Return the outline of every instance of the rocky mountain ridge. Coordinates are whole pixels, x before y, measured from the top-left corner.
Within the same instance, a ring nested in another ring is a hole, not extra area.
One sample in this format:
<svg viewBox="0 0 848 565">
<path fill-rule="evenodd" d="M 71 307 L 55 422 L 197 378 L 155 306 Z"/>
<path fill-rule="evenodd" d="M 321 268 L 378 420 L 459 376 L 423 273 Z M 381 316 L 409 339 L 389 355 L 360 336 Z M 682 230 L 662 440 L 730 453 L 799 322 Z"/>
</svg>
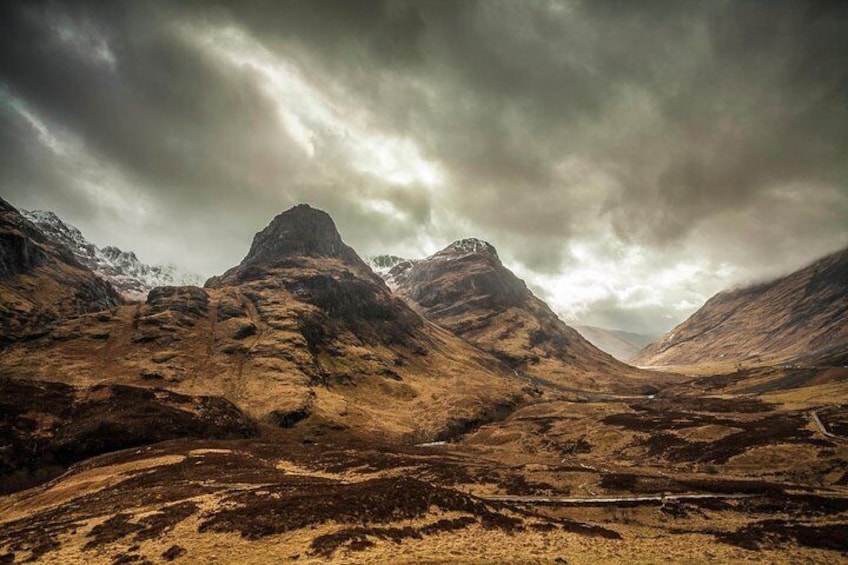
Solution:
<svg viewBox="0 0 848 565">
<path fill-rule="evenodd" d="M 52 211 L 20 211 L 26 218 L 53 240 L 63 245 L 72 252 L 77 261 L 110 283 L 128 300 L 144 300 L 151 289 L 158 286 L 183 285 L 196 285 L 201 283 L 200 277 L 179 271 L 173 264 L 153 266 L 144 263 L 131 251 L 124 251 L 114 246 L 98 247 L 85 238 L 79 229 L 65 222 Z"/>
<path fill-rule="evenodd" d="M 71 250 L 46 235 L 8 203 L 0 198 L 0 344 L 30 339 L 48 332 L 59 322 L 68 317 L 109 309 L 122 303 L 122 299 L 112 286 L 79 262 Z"/>
<path fill-rule="evenodd" d="M 591 344 L 572 328 L 567 325 L 542 301 L 529 290 L 524 282 L 503 265 L 494 246 L 479 239 L 464 239 L 455 242 L 427 258 L 411 263 L 400 263 L 389 271 L 397 292 L 429 320 L 449 330 L 505 362 L 517 373 L 537 382 L 550 383 L 562 389 L 631 392 L 649 391 L 653 388 L 644 379 L 654 378 L 613 358 Z"/>
<path fill-rule="evenodd" d="M 0 372 L 20 379 L 35 378 L 86 387 L 100 382 L 106 369 L 110 383 L 141 387 L 160 387 L 180 394 L 223 396 L 253 418 L 284 427 L 298 426 L 304 434 L 345 433 L 355 436 L 416 440 L 446 438 L 476 422 L 486 422 L 528 398 L 534 388 L 514 376 L 504 364 L 447 331 L 428 323 L 396 296 L 342 240 L 330 216 L 303 204 L 281 214 L 257 234 L 243 262 L 200 287 L 159 287 L 150 291 L 144 303 L 120 307 L 89 316 L 68 318 L 45 337 L 9 346 L 0 360 Z"/>
</svg>

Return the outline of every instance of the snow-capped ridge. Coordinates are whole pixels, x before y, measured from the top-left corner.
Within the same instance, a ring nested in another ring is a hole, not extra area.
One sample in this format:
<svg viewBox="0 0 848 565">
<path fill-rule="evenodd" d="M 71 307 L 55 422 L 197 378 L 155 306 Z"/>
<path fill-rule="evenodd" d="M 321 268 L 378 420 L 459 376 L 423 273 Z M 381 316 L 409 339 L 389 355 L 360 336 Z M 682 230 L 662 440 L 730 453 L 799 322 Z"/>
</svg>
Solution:
<svg viewBox="0 0 848 565">
<path fill-rule="evenodd" d="M 479 253 L 492 255 L 497 258 L 498 254 L 494 246 L 483 240 L 475 238 L 465 238 L 454 242 L 438 253 L 459 253 L 464 254 Z"/>
<path fill-rule="evenodd" d="M 366 262 L 375 274 L 380 276 L 393 291 L 397 286 L 397 275 L 403 273 L 414 265 L 418 261 L 392 255 L 386 254 L 382 255 L 365 257 Z"/>
<path fill-rule="evenodd" d="M 375 273 L 382 276 L 390 271 L 399 264 L 406 262 L 411 262 L 411 260 L 394 255 L 385 254 L 381 255 L 364 257 L 366 262 Z"/>
<path fill-rule="evenodd" d="M 21 213 L 46 235 L 69 249 L 78 261 L 109 282 L 126 298 L 133 300 L 143 300 L 152 288 L 159 286 L 186 285 L 199 285 L 203 282 L 199 276 L 181 272 L 172 264 L 150 266 L 138 259 L 133 251 L 124 251 L 114 246 L 99 248 L 85 238 L 79 229 L 61 220 L 55 213 L 48 211 L 25 211 Z"/>
</svg>

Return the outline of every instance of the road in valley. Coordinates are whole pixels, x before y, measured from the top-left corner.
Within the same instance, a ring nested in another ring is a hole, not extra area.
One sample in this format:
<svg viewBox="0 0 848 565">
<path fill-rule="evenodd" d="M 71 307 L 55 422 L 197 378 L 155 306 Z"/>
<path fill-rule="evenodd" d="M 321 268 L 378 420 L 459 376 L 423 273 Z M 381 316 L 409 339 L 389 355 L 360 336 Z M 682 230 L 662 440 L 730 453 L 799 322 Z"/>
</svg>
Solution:
<svg viewBox="0 0 848 565">
<path fill-rule="evenodd" d="M 762 494 L 742 493 L 700 493 L 698 494 L 667 494 L 614 497 L 574 497 L 540 496 L 502 495 L 483 496 L 478 497 L 489 501 L 535 504 L 555 504 L 572 505 L 610 504 L 634 502 L 661 502 L 687 500 L 716 499 L 738 499 L 762 496 Z"/>
<path fill-rule="evenodd" d="M 848 438 L 843 437 L 829 432 L 824 424 L 821 420 L 818 414 L 819 410 L 815 410 L 811 412 L 811 417 L 821 433 L 825 436 L 832 439 L 843 440 L 848 440 Z"/>
</svg>

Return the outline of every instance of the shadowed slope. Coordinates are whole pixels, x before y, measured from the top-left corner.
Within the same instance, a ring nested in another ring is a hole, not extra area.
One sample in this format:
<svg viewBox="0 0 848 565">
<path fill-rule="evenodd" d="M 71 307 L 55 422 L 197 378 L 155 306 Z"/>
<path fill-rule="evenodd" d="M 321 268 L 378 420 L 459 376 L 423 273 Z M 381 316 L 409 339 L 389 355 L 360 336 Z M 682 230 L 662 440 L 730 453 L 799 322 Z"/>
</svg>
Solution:
<svg viewBox="0 0 848 565">
<path fill-rule="evenodd" d="M 831 356 L 839 350 L 845 350 L 848 339 L 848 248 L 824 258 L 807 267 L 774 281 L 717 294 L 689 318 L 660 339 L 646 347 L 633 361 L 638 364 L 656 366 L 734 363 L 757 365 L 772 364 L 803 356 L 808 360 L 818 352 Z"/>
<path fill-rule="evenodd" d="M 4 200 L 0 199 L 0 344 L 33 337 L 45 333 L 58 321 L 69 316 L 109 309 L 123 302 L 114 288 L 77 261 L 69 250 L 49 238 Z"/>
</svg>

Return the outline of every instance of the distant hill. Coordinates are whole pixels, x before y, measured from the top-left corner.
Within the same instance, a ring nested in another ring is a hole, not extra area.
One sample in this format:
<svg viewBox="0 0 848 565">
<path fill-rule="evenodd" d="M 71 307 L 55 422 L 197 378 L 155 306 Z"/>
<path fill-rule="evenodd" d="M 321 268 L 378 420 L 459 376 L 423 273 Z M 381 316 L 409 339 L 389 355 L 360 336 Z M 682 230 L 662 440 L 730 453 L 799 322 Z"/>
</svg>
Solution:
<svg viewBox="0 0 848 565">
<path fill-rule="evenodd" d="M 596 347 L 608 353 L 617 359 L 626 362 L 635 356 L 640 350 L 658 337 L 657 335 L 650 335 L 585 325 L 577 325 L 573 327 L 585 338 Z"/>
<path fill-rule="evenodd" d="M 642 366 L 663 366 L 736 363 L 748 365 L 767 365 L 804 357 L 810 363 L 818 354 L 832 356 L 848 346 L 848 249 L 844 249 L 786 276 L 765 283 L 722 292 L 713 297 L 691 316 L 667 334 L 648 346 L 633 359 L 634 364 Z"/>
</svg>

